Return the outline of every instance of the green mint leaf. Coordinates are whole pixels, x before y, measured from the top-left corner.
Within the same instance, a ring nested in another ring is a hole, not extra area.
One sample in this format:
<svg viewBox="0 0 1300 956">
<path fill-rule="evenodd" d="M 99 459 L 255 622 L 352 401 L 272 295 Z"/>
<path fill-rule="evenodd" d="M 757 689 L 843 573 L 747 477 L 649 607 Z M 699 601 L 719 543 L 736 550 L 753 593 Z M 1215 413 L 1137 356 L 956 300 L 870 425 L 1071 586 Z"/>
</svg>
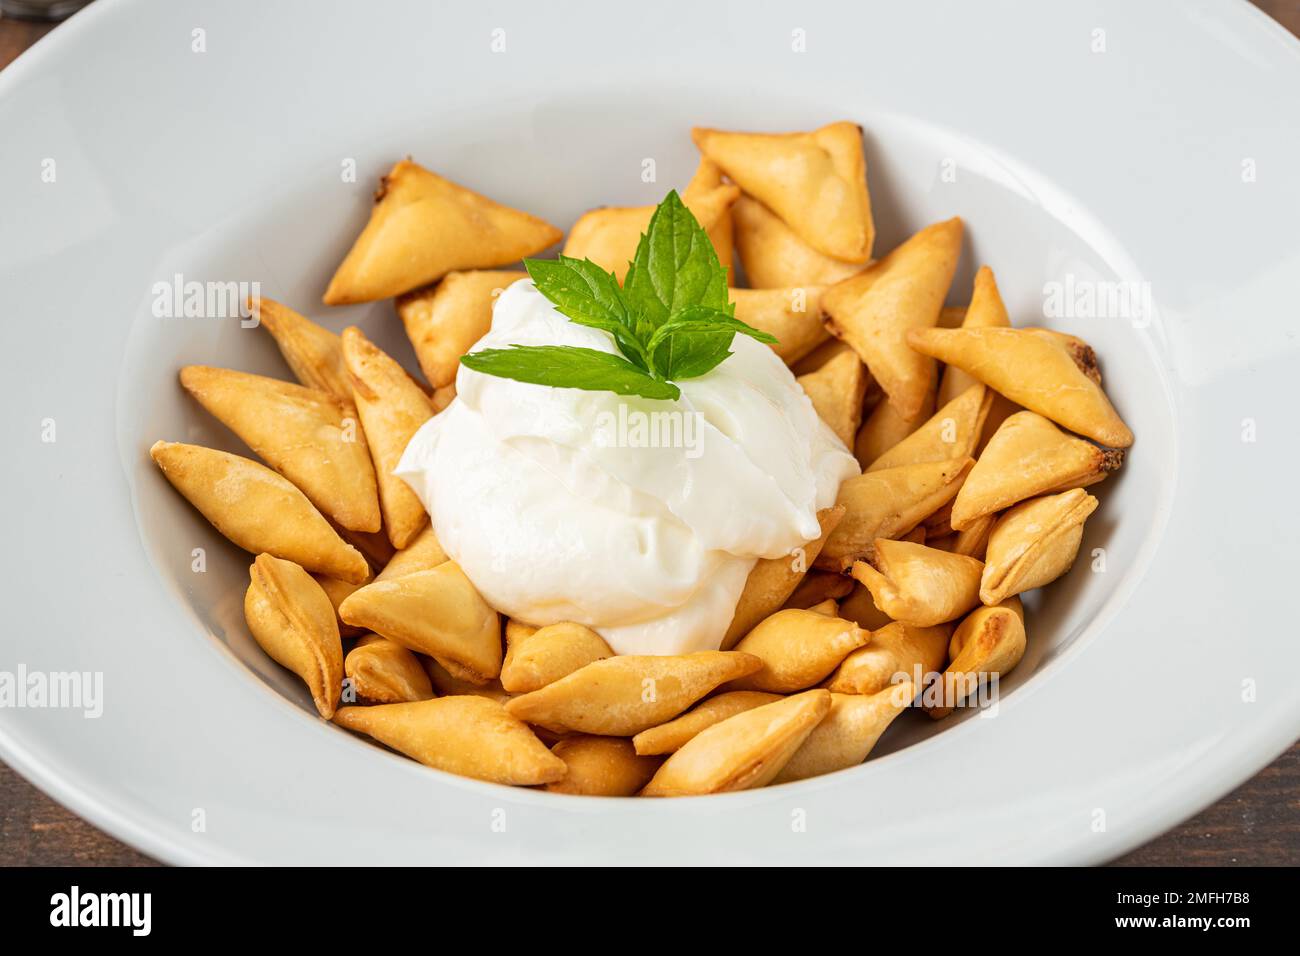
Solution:
<svg viewBox="0 0 1300 956">
<path fill-rule="evenodd" d="M 727 276 L 706 233 L 675 191 L 671 191 L 653 213 L 647 232 L 642 237 L 624 281 L 623 292 L 629 305 L 639 310 L 654 328 L 668 321 L 674 314 L 690 306 L 701 305 L 731 314 L 733 308 L 729 302 Z"/>
<path fill-rule="evenodd" d="M 563 314 L 575 323 L 609 332 L 626 358 L 642 370 L 649 370 L 649 356 L 638 333 L 635 311 L 628 308 L 623 291 L 612 273 L 608 273 L 595 263 L 561 255 L 557 260 L 525 259 L 524 264 L 537 289 Z"/>
<path fill-rule="evenodd" d="M 636 395 L 650 399 L 678 399 L 681 390 L 671 383 L 655 378 L 623 357 L 593 349 L 570 346 L 527 346 L 513 345 L 505 349 L 489 349 L 461 356 L 461 363 L 474 371 L 533 384 L 598 391 L 610 391 L 620 395 Z"/>
<path fill-rule="evenodd" d="M 664 340 L 676 335 L 696 335 L 729 330 L 734 333 L 745 334 L 764 344 L 775 344 L 779 341 L 773 335 L 753 327 L 724 312 L 705 306 L 693 306 L 672 315 L 668 321 L 656 329 L 647 346 L 647 351 L 652 353 Z"/>
</svg>

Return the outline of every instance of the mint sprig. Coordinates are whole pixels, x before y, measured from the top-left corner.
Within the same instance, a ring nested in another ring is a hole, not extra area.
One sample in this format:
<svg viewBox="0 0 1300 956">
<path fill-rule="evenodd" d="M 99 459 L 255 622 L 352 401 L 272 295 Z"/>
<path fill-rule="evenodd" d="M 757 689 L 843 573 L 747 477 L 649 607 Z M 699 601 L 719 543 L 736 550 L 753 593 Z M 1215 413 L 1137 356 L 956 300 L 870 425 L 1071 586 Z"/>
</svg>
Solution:
<svg viewBox="0 0 1300 956">
<path fill-rule="evenodd" d="M 654 399 L 677 399 L 681 391 L 673 382 L 698 377 L 719 366 L 730 354 L 731 341 L 738 332 L 770 345 L 777 339 L 735 318 L 724 270 L 705 231 L 673 190 L 655 210 L 622 285 L 595 263 L 560 255 L 557 260 L 524 260 L 534 285 L 572 322 L 608 332 L 622 356 L 574 346 L 522 346 L 486 350 L 462 356 L 461 363 L 475 371 L 535 384 L 611 392 Z"/>
</svg>

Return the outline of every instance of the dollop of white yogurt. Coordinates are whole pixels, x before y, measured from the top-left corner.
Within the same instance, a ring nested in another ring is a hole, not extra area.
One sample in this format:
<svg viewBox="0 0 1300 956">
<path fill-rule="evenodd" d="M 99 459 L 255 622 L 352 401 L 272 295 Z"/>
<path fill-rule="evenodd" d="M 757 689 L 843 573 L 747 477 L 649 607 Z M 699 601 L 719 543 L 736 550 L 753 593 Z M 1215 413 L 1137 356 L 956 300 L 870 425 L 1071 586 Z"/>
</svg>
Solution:
<svg viewBox="0 0 1300 956">
<path fill-rule="evenodd" d="M 755 560 L 790 556 L 820 533 L 815 511 L 833 504 L 841 481 L 859 472 L 856 460 L 819 417 L 789 370 L 769 347 L 737 334 L 730 357 L 707 375 L 678 382 L 682 397 L 675 402 L 529 384 L 459 368 L 456 399 L 415 434 L 395 471 L 421 497 L 440 544 L 495 609 L 537 627 L 568 620 L 590 626 L 619 654 L 675 654 L 718 647 Z M 520 345 L 573 345 L 619 354 L 609 334 L 569 322 L 527 279 L 507 287 L 496 302 L 491 330 L 470 351 Z"/>
</svg>

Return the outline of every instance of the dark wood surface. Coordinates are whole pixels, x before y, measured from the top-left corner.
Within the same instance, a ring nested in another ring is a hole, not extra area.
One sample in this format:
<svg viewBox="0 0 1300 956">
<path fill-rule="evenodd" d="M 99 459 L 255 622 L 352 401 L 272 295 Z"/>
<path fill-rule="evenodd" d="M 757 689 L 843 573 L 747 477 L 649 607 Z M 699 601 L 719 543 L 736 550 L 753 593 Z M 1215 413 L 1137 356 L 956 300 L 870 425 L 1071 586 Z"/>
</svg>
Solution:
<svg viewBox="0 0 1300 956">
<path fill-rule="evenodd" d="M 1300 865 L 1300 747 L 1298 743 L 1262 772 L 1199 815 L 1115 862 L 1123 866 L 1185 865 Z M 154 865 L 153 861 L 96 829 L 31 786 L 9 768 L 0 763 L 0 863 L 7 865 Z M 51 25 L 10 19 L 0 19 L 0 70 L 49 31 Z M 1255 0 L 1255 4 L 1300 37 L 1300 0 Z"/>
</svg>

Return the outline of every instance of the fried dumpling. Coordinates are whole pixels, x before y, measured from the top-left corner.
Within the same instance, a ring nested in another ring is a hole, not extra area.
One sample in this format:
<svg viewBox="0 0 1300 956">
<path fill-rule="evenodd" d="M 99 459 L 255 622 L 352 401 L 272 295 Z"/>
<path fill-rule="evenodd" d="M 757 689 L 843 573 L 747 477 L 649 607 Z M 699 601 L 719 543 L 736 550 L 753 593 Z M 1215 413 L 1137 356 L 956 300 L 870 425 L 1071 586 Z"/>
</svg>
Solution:
<svg viewBox="0 0 1300 956">
<path fill-rule="evenodd" d="M 806 544 L 794 554 L 777 559 L 758 559 L 747 578 L 730 625 L 721 643 L 721 650 L 727 650 L 765 618 L 782 607 L 818 556 L 828 536 L 844 514 L 844 508 L 836 506 L 818 511 L 817 516 L 821 531 L 820 537 Z"/>
<path fill-rule="evenodd" d="M 779 216 L 796 234 L 818 252 L 844 262 L 861 263 L 870 259 L 874 237 L 861 128 L 851 122 L 836 122 L 811 132 L 776 134 L 732 132 L 696 127 L 691 133 L 702 154 L 717 164 L 732 181 Z"/>
<path fill-rule="evenodd" d="M 1084 523 L 1098 505 L 1097 499 L 1077 488 L 1059 494 L 1036 498 L 1018 505 L 1004 513 L 990 532 L 980 593 L 981 602 L 990 606 L 999 604 L 1009 597 L 1051 582 L 1070 569 L 1081 543 Z"/>
<path fill-rule="evenodd" d="M 400 365 L 375 346 L 354 326 L 343 332 L 344 357 L 349 371 L 357 407 L 375 468 L 383 526 L 394 548 L 404 549 L 426 525 L 428 517 L 416 493 L 393 472 L 410 440 L 423 423 L 433 416 L 433 409 L 428 396 Z"/>
<path fill-rule="evenodd" d="M 266 553 L 295 563 L 306 569 L 358 584 L 369 578 L 370 568 L 362 554 L 343 540 L 296 486 L 272 470 L 249 459 L 196 445 L 158 441 L 149 452 L 170 483 L 213 524 L 218 531 L 240 547 L 255 554 Z"/>
<path fill-rule="evenodd" d="M 852 622 L 812 610 L 786 609 L 777 612 L 760 623 L 736 645 L 736 650 L 753 655 L 763 661 L 760 669 L 729 684 L 729 689 L 789 693 L 809 688 L 824 679 L 853 651 L 869 641 L 870 633 Z"/>
<path fill-rule="evenodd" d="M 490 330 L 493 311 L 497 296 L 508 286 L 528 276 L 522 271 L 482 270 L 451 272 L 434 286 L 403 294 L 396 299 L 395 306 L 425 377 L 435 389 L 447 387 L 454 382 L 461 357 Z"/>
<path fill-rule="evenodd" d="M 462 776 L 508 785 L 533 786 L 556 782 L 567 774 L 565 761 L 551 753 L 527 726 L 507 713 L 501 704 L 483 697 L 466 695 L 412 702 L 341 708 L 333 721 L 348 730 L 365 734 L 427 766 Z"/>
<path fill-rule="evenodd" d="M 1011 597 L 997 606 L 983 606 L 971 612 L 958 626 L 952 636 L 949 647 L 949 663 L 940 680 L 941 700 L 935 704 L 925 704 L 929 716 L 936 719 L 946 716 L 975 693 L 980 683 L 993 675 L 1000 677 L 1010 672 L 1022 658 L 1026 648 L 1026 634 L 1022 604 L 1018 597 Z M 922 700 L 932 693 L 928 689 Z"/>
<path fill-rule="evenodd" d="M 852 446 L 861 419 L 868 378 L 866 369 L 853 349 L 845 348 L 815 371 L 798 377 L 797 381 L 807 394 L 819 416 L 843 442 L 846 448 Z"/>
<path fill-rule="evenodd" d="M 657 755 L 673 753 L 695 736 L 709 727 L 739 713 L 781 699 L 779 694 L 755 691 L 728 691 L 706 699 L 684 714 L 668 722 L 638 733 L 632 740 L 637 753 L 645 755 Z"/>
<path fill-rule="evenodd" d="M 243 440 L 263 460 L 298 487 L 321 512 L 350 531 L 378 532 L 381 522 L 374 469 L 355 407 L 330 393 L 261 376 L 206 366 L 185 366 L 180 373 L 181 384 L 199 403 Z"/>
<path fill-rule="evenodd" d="M 993 392 L 976 382 L 963 393 L 945 404 L 920 427 L 870 464 L 868 471 L 920 463 L 973 457 L 987 415 L 993 400 Z"/>
<path fill-rule="evenodd" d="M 428 699 L 434 696 L 429 677 L 416 655 L 401 645 L 373 633 L 361 637 L 344 659 L 344 672 L 351 681 L 356 697 L 363 701 L 377 703 L 395 703 Z"/>
<path fill-rule="evenodd" d="M 922 686 L 928 674 L 941 672 L 946 661 L 951 628 L 946 626 L 919 628 L 899 622 L 892 622 L 873 632 L 868 643 L 848 656 L 824 684 L 831 692 L 853 694 L 874 694 L 894 684 L 909 681 L 918 687 Z"/>
<path fill-rule="evenodd" d="M 668 758 L 642 792 L 643 796 L 682 796 L 737 791 L 765 786 L 773 780 L 830 710 L 831 694 L 821 689 L 814 689 L 739 713 L 700 732 Z"/>
<path fill-rule="evenodd" d="M 431 525 L 425 527 L 408 546 L 394 554 L 374 580 L 390 580 L 419 571 L 431 570 L 449 559 L 439 542 Z"/>
<path fill-rule="evenodd" d="M 973 294 L 969 305 L 962 314 L 962 320 L 954 326 L 947 326 L 941 321 L 938 327 L 985 328 L 1006 328 L 1011 326 L 1010 318 L 999 292 L 992 270 L 987 266 L 981 266 L 975 277 Z M 976 379 L 959 368 L 946 365 L 939 386 L 938 405 L 945 405 L 977 383 Z"/>
<path fill-rule="evenodd" d="M 326 305 L 344 305 L 393 297 L 431 283 L 453 271 L 491 268 L 509 264 L 537 253 L 558 242 L 563 233 L 541 219 L 500 204 L 440 176 L 409 160 L 399 161 L 381 181 L 368 222 L 332 278 L 323 298 Z"/>
<path fill-rule="evenodd" d="M 849 595 L 856 584 L 850 577 L 834 572 L 814 569 L 806 573 L 784 604 L 782 608 L 809 609 L 824 605 L 828 602 L 832 605 Z"/>
<path fill-rule="evenodd" d="M 514 694 L 527 693 L 541 688 L 595 661 L 614 656 L 613 652 L 601 636 L 591 629 L 577 623 L 565 622 L 534 629 L 520 638 L 507 640 L 508 649 L 500 673 L 501 683 L 506 690 Z"/>
<path fill-rule="evenodd" d="M 1095 354 L 1082 340 L 1045 329 L 967 328 L 950 330 L 914 328 L 907 335 L 907 342 L 916 351 L 961 369 L 1014 402 L 1049 419 L 1066 428 L 1109 447 L 1125 448 L 1133 444 L 1133 434 L 1116 412 L 1101 387 Z"/>
<path fill-rule="evenodd" d="M 652 206 L 602 207 L 586 212 L 574 223 L 562 252 L 564 256 L 590 260 L 623 282 L 630 262 L 634 259 L 641 236 L 646 233 L 656 207 Z M 723 183 L 719 175 L 716 185 L 708 186 L 705 179 L 693 180 L 681 196 L 683 202 L 706 232 L 724 269 L 730 269 L 732 257 L 732 233 L 730 209 L 740 194 L 739 188 L 733 184 Z"/>
<path fill-rule="evenodd" d="M 561 780 L 547 785 L 546 790 L 553 792 L 592 796 L 633 796 L 646 785 L 663 761 L 657 757 L 638 755 L 629 739 L 589 735 L 577 735 L 562 739 L 553 746 L 552 753 L 566 763 L 567 772 Z"/>
<path fill-rule="evenodd" d="M 874 557 L 869 561 L 856 561 L 852 567 L 852 575 L 870 591 L 878 608 L 892 619 L 920 627 L 928 627 L 956 619 L 978 604 L 983 563 L 975 559 L 910 542 L 879 539 L 875 542 Z"/>
<path fill-rule="evenodd" d="M 1029 498 L 1087 486 L 1100 481 L 1121 466 L 1125 452 L 1117 449 L 1104 449 L 1061 431 L 1047 419 L 1033 412 L 1023 411 L 1010 416 L 994 435 L 976 463 L 953 502 L 951 522 L 953 529 L 961 531 L 981 517 L 1000 511 Z"/>
<path fill-rule="evenodd" d="M 887 396 L 882 396 L 869 413 L 858 431 L 854 445 L 854 455 L 864 470 L 914 432 L 933 414 L 935 405 L 935 392 L 932 388 L 925 398 L 918 416 L 911 421 L 904 419 Z"/>
<path fill-rule="evenodd" d="M 413 651 L 434 657 L 458 677 L 485 682 L 499 675 L 502 661 L 500 617 L 484 600 L 458 565 L 452 561 L 447 561 L 430 570 L 417 572 L 386 580 L 377 580 L 353 593 L 339 608 L 340 617 L 349 624 L 375 632 Z"/>
<path fill-rule="evenodd" d="M 246 592 L 244 606 L 246 620 L 256 642 L 272 659 L 301 678 L 307 686 L 319 714 L 327 720 L 333 716 L 340 697 L 344 666 L 340 637 L 333 606 L 319 584 L 297 564 L 260 553 L 250 568 L 250 585 Z"/>
<path fill-rule="evenodd" d="M 842 262 L 819 252 L 805 242 L 776 215 L 756 200 L 742 193 L 732 208 L 736 255 L 751 289 L 783 288 L 830 285 L 862 271 L 866 264 Z"/>
<path fill-rule="evenodd" d="M 271 334 L 287 364 L 302 385 L 326 391 L 347 402 L 352 400 L 351 387 L 343 361 L 340 336 L 324 328 L 284 305 L 266 298 L 250 301 L 250 307 L 258 318 L 259 324 Z"/>
<path fill-rule="evenodd" d="M 720 685 L 758 670 L 763 663 L 751 655 L 737 652 L 702 651 L 688 654 L 656 656 L 624 655 L 598 660 L 533 692 L 513 698 L 506 706 L 515 717 L 558 733 L 573 732 L 628 737 L 673 718 Z"/>
<path fill-rule="evenodd" d="M 910 706 L 915 694 L 913 685 L 906 681 L 870 695 L 832 693 L 830 709 L 776 777 L 773 783 L 784 783 L 821 775 L 861 764 L 893 721 Z"/>
<path fill-rule="evenodd" d="M 857 352 L 904 420 L 915 420 L 921 413 L 927 395 L 934 385 L 935 364 L 932 358 L 908 346 L 908 331 L 931 328 L 937 322 L 960 255 L 963 227 L 958 217 L 924 228 L 865 271 L 828 288 L 821 297 L 829 332 L 847 342 Z"/>
<path fill-rule="evenodd" d="M 835 571 L 846 571 L 854 561 L 871 557 L 876 538 L 900 538 L 953 498 L 973 463 L 970 458 L 909 465 L 869 472 L 846 479 L 840 486 L 837 504 L 845 506 L 845 514 L 827 540 L 816 562 L 816 566 Z"/>
<path fill-rule="evenodd" d="M 801 287 L 752 289 L 729 289 L 729 295 L 735 306 L 735 317 L 749 325 L 774 336 L 778 341 L 770 346 L 788 365 L 795 363 L 831 337 L 822 322 L 820 300 L 824 286 L 812 285 Z"/>
</svg>

